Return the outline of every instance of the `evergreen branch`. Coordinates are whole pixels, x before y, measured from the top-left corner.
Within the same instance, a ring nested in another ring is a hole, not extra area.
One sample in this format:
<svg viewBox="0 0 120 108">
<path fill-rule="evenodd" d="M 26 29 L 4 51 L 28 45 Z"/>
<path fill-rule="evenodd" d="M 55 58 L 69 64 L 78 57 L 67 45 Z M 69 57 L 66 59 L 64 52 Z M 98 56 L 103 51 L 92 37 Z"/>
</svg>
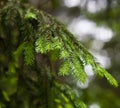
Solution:
<svg viewBox="0 0 120 108">
<path fill-rule="evenodd" d="M 26 46 L 24 51 L 25 53 L 25 60 L 26 64 L 31 64 L 34 62 L 35 56 L 34 58 L 34 53 L 48 54 L 49 56 L 49 52 L 56 50 L 59 50 L 56 55 L 60 55 L 59 56 L 58 60 L 63 59 L 63 64 L 63 66 L 61 63 L 60 74 L 61 75 L 67 75 L 72 74 L 76 77 L 74 78 L 79 78 L 84 82 L 86 78 L 87 77 L 85 72 L 84 71 L 84 66 L 88 64 L 90 64 L 95 72 L 102 76 L 104 76 L 108 79 L 111 84 L 117 86 L 117 81 L 111 76 L 110 78 L 110 74 L 107 74 L 107 71 L 104 70 L 100 68 L 100 66 L 96 63 L 94 58 L 82 44 L 76 40 L 74 36 L 65 28 L 65 26 L 55 19 L 55 18 L 48 14 L 42 11 L 39 11 L 35 9 L 28 6 L 24 6 L 23 7 L 18 3 L 18 4 L 14 6 L 11 1 L 10 5 L 8 5 L 4 8 L 2 10 L 0 13 L 1 13 L 1 17 L 6 16 L 5 19 L 5 24 L 12 25 L 13 23 L 17 25 L 17 17 L 20 16 L 21 22 L 21 24 L 19 24 L 20 32 L 21 36 L 24 36 L 23 41 L 30 41 Z M 14 14 L 12 16 L 11 14 L 12 10 L 14 10 Z M 25 11 L 24 13 L 22 10 L 22 8 L 24 7 Z M 65 70 L 65 66 L 68 66 L 67 70 Z M 34 25 L 34 23 L 33 25 L 34 20 L 37 25 Z M 34 52 L 34 48 L 35 50 L 37 52 Z M 10 23 L 9 20 L 9 19 L 11 19 Z M 35 42 L 35 45 L 32 44 Z M 55 54 L 56 53 L 52 53 L 50 54 Z M 53 57 L 55 55 L 51 56 Z M 64 61 L 64 60 L 68 60 L 66 61 Z M 27 28 L 27 32 L 26 30 Z"/>
</svg>

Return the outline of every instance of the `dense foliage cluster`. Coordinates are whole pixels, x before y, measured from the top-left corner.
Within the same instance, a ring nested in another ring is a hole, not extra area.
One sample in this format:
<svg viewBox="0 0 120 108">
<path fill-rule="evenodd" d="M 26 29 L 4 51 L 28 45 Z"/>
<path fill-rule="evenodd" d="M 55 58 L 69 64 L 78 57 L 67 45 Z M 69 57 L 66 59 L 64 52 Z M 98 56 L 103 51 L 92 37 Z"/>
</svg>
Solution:
<svg viewBox="0 0 120 108">
<path fill-rule="evenodd" d="M 87 75 L 84 69 L 85 65 L 91 65 L 94 73 L 106 78 L 113 86 L 118 86 L 116 80 L 104 69 L 96 63 L 94 58 L 82 44 L 78 41 L 75 38 L 65 27 L 65 26 L 58 21 L 50 15 L 45 12 L 36 9 L 28 5 L 19 2 L 13 1 L 5 5 L 0 11 L 0 108 L 5 108 L 9 107 L 14 108 L 18 107 L 19 108 L 86 108 L 86 106 L 81 99 L 81 97 L 76 95 L 73 90 L 69 83 L 65 80 L 65 76 L 69 76 L 66 78 L 71 79 L 78 80 L 84 83 L 86 82 Z"/>
</svg>

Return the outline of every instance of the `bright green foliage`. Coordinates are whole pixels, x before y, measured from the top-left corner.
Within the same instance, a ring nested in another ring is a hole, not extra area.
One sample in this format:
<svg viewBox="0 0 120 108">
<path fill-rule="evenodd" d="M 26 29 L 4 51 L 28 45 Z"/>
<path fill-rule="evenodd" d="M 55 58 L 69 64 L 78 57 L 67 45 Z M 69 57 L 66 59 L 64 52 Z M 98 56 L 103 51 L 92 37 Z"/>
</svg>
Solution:
<svg viewBox="0 0 120 108">
<path fill-rule="evenodd" d="M 75 105 L 76 105 L 77 108 L 87 108 L 87 106 L 81 101 L 76 101 Z"/>
<path fill-rule="evenodd" d="M 37 20 L 37 18 L 35 14 L 31 12 L 27 11 L 26 16 L 25 14 L 25 19 L 33 19 Z"/>
<path fill-rule="evenodd" d="M 60 59 L 69 57 L 69 55 L 68 51 L 64 49 L 64 46 L 61 50 L 59 57 L 60 55 Z"/>
<path fill-rule="evenodd" d="M 70 68 L 71 68 L 69 64 L 69 61 L 67 59 L 61 66 L 60 70 L 59 71 L 59 75 L 64 75 L 62 76 L 66 75 L 69 75 L 70 73 Z"/>
<path fill-rule="evenodd" d="M 61 49 L 62 47 L 62 46 L 57 37 L 50 39 L 51 36 L 48 37 L 48 38 L 44 36 L 45 37 L 42 37 L 36 41 L 36 52 L 39 53 L 40 53 L 44 54 L 52 50 Z"/>
<path fill-rule="evenodd" d="M 86 105 L 82 102 L 81 98 L 76 96 L 71 88 L 67 84 L 63 79 L 63 84 L 60 78 L 61 76 L 65 76 L 69 75 L 75 79 L 85 83 L 87 76 L 84 70 L 85 65 L 91 65 L 95 73 L 101 76 L 105 76 L 110 83 L 111 84 L 116 87 L 118 86 L 117 82 L 106 70 L 102 68 L 96 63 L 94 58 L 82 44 L 78 41 L 75 38 L 65 27 L 65 26 L 58 21 L 50 15 L 42 11 L 39 11 L 29 6 L 25 5 L 21 3 L 8 2 L 8 4 L 4 8 L 0 10 L 0 38 L 3 43 L 0 47 L 1 50 L 0 55 L 1 56 L 0 61 L 0 85 L 1 93 L 2 97 L 0 97 L 0 107 L 5 108 L 9 107 L 14 108 L 18 107 L 19 108 L 36 108 L 40 107 L 45 108 L 86 108 Z M 22 102 L 20 106 L 16 106 L 18 102 Z M 5 74 L 2 76 L 3 72 Z M 5 107 L 3 106 L 5 102 Z M 7 102 L 10 101 L 10 103 Z"/>
<path fill-rule="evenodd" d="M 114 85 L 116 88 L 118 85 L 115 79 L 103 68 L 99 66 L 98 65 L 97 71 L 100 73 L 98 73 L 101 77 L 105 76 L 111 85 Z M 103 75 L 103 73 L 104 73 L 104 74 Z"/>
</svg>

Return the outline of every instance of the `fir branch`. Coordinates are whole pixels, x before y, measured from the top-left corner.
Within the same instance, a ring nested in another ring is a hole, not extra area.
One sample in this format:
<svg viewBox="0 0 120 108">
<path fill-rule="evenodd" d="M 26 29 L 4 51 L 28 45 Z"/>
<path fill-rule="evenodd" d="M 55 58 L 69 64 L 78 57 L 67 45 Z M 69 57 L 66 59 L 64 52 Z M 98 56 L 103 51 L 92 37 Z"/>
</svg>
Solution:
<svg viewBox="0 0 120 108">
<path fill-rule="evenodd" d="M 110 84 L 116 87 L 118 87 L 118 82 L 113 78 L 114 77 L 109 74 L 111 73 L 108 73 L 105 69 L 98 65 L 97 64 L 97 68 L 98 74 L 102 77 L 106 77 Z"/>
<path fill-rule="evenodd" d="M 5 7 L 2 11 L 4 13 L 5 11 L 5 14 L 1 16 L 7 16 L 5 20 L 6 20 L 6 24 L 12 24 L 13 21 L 16 25 L 18 25 L 14 21 L 15 20 L 16 21 L 16 15 L 18 15 L 20 16 L 22 23 L 19 25 L 21 29 L 20 30 L 22 36 L 24 36 L 24 40 L 23 41 L 29 40 L 29 41 L 34 43 L 35 41 L 35 47 L 33 44 L 29 43 L 30 44 L 25 47 L 25 60 L 26 64 L 32 64 L 34 61 L 34 50 L 35 48 L 36 53 L 47 54 L 51 51 L 58 50 L 59 50 L 57 55 L 59 55 L 59 56 L 58 60 L 62 59 L 68 61 L 62 65 L 61 63 L 61 68 L 63 68 L 64 72 L 62 73 L 60 68 L 60 73 L 64 75 L 68 75 L 68 73 L 73 74 L 77 79 L 77 77 L 84 82 L 86 78 L 86 75 L 84 71 L 84 66 L 90 64 L 93 68 L 94 72 L 98 73 L 99 75 L 104 76 L 108 79 L 111 84 L 112 84 L 113 81 L 113 85 L 117 86 L 117 83 L 115 79 L 113 80 L 112 76 L 109 76 L 111 75 L 106 73 L 108 72 L 104 70 L 96 63 L 95 59 L 81 43 L 77 41 L 73 35 L 65 28 L 65 26 L 58 21 L 53 17 L 45 12 L 36 10 L 36 9 L 30 7 L 29 9 L 27 6 L 25 6 L 21 7 L 21 5 L 17 4 L 17 6 L 13 8 L 14 3 L 11 2 L 11 4 Z M 71 67 L 70 70 L 73 70 L 69 72 L 64 70 L 66 69 L 62 67 L 66 66 Z M 31 22 L 35 20 L 37 23 L 37 25 L 35 27 Z M 10 12 L 11 14 L 12 9 L 15 9 L 14 13 L 15 15 L 11 16 Z M 7 20 L 8 22 L 10 17 L 12 19 L 11 22 L 11 23 L 7 23 Z M 21 11 L 23 7 L 25 8 L 25 12 Z M 28 31 L 25 30 L 28 29 Z M 69 65 L 68 63 L 69 60 Z"/>
</svg>

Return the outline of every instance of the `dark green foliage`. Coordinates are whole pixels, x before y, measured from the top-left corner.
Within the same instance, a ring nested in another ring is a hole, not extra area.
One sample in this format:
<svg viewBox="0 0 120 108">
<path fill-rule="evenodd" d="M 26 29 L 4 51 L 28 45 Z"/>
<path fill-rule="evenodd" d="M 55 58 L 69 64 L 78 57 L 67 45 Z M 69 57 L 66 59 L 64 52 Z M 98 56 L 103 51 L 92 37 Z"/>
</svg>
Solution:
<svg viewBox="0 0 120 108">
<path fill-rule="evenodd" d="M 81 98 L 76 96 L 73 91 L 71 87 L 67 85 L 66 81 L 62 80 L 61 76 L 73 76 L 75 80 L 78 80 L 84 83 L 86 82 L 87 75 L 83 68 L 87 65 L 91 65 L 95 73 L 101 76 L 105 76 L 110 83 L 117 88 L 118 85 L 115 79 L 105 70 L 96 63 L 94 58 L 88 51 L 84 46 L 82 46 L 80 42 L 76 40 L 74 36 L 66 29 L 64 25 L 59 22 L 54 18 L 50 15 L 42 11 L 39 11 L 27 5 L 18 2 L 9 2 L 6 6 L 0 10 L 0 42 L 1 40 L 0 47 L 0 79 L 0 107 L 3 108 L 11 107 L 12 108 L 55 108 L 86 108 L 86 105 L 82 102 Z M 21 102 L 20 106 L 16 105 Z"/>
<path fill-rule="evenodd" d="M 29 42 L 29 44 L 28 42 L 25 46 L 24 52 L 25 58 L 25 63 L 28 65 L 32 65 L 34 62 L 35 57 L 34 56 L 34 44 L 33 44 Z"/>
</svg>

